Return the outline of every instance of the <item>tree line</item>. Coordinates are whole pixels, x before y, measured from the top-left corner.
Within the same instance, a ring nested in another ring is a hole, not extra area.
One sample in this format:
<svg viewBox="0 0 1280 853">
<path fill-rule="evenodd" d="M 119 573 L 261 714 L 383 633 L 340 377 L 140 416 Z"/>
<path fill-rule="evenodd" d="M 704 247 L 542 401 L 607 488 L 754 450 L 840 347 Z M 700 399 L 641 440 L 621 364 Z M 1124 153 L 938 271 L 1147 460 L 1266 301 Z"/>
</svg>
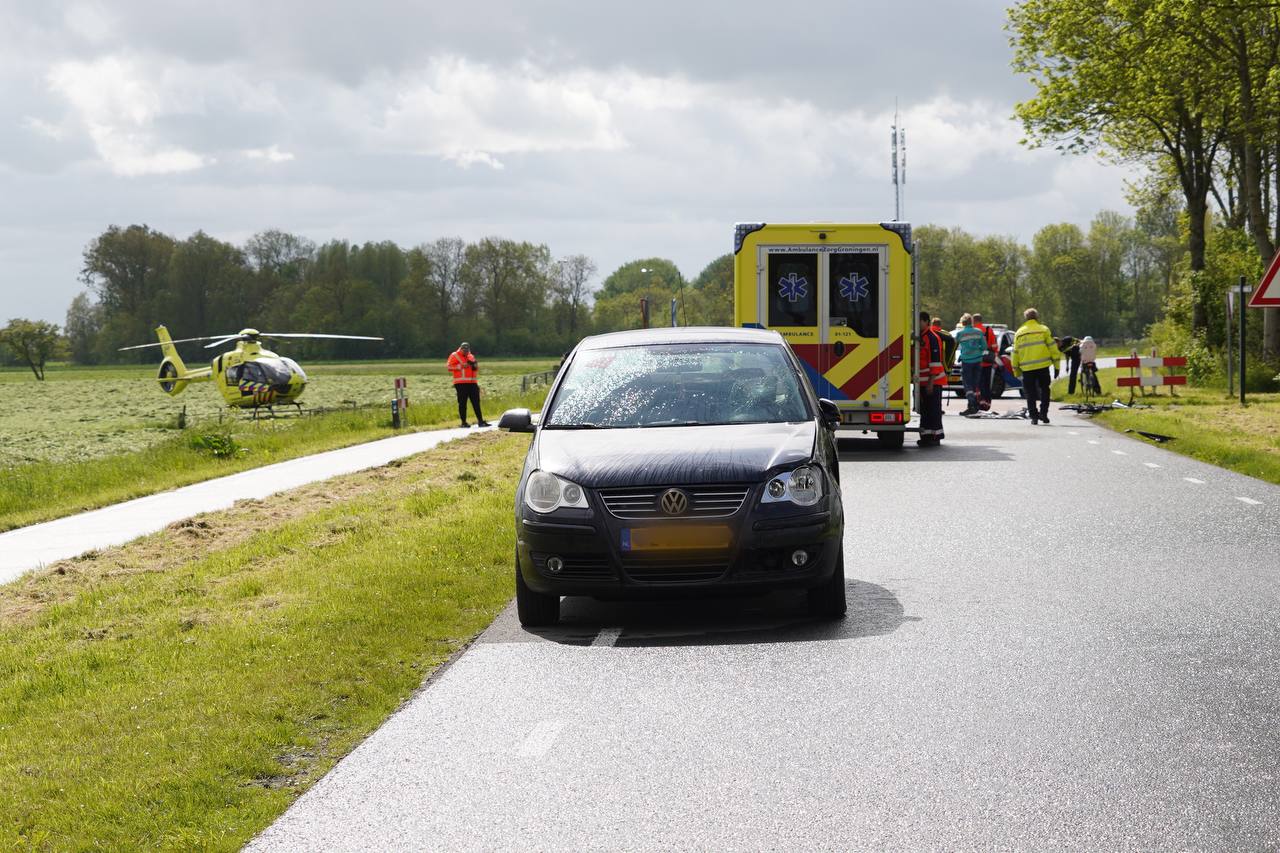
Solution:
<svg viewBox="0 0 1280 853">
<path fill-rule="evenodd" d="M 1109 210 L 1098 213 L 1086 229 L 1072 223 L 1047 224 L 1035 234 L 1029 247 L 1010 236 L 978 237 L 961 228 L 926 225 L 916 230 L 917 250 L 915 259 L 922 307 L 951 324 L 964 312 L 982 312 L 986 320 L 1019 326 L 1023 309 L 1033 305 L 1056 332 L 1097 338 L 1134 339 L 1142 337 L 1150 325 L 1162 317 L 1164 301 L 1171 296 L 1180 260 L 1186 254 L 1179 238 L 1176 209 L 1166 197 L 1140 209 L 1133 218 Z"/>
</svg>

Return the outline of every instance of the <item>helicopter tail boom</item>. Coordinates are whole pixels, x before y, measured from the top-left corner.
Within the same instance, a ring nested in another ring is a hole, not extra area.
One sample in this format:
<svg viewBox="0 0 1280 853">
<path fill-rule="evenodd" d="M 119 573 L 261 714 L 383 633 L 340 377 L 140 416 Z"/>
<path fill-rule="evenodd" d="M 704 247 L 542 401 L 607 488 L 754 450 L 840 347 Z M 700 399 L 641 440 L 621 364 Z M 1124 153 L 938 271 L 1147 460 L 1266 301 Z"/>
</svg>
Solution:
<svg viewBox="0 0 1280 853">
<path fill-rule="evenodd" d="M 174 397 L 183 391 L 191 381 L 208 380 L 211 375 L 211 369 L 205 368 L 195 371 L 188 370 L 177 351 L 165 326 L 161 325 L 155 329 L 164 358 L 159 367 L 157 378 L 163 391 Z"/>
</svg>

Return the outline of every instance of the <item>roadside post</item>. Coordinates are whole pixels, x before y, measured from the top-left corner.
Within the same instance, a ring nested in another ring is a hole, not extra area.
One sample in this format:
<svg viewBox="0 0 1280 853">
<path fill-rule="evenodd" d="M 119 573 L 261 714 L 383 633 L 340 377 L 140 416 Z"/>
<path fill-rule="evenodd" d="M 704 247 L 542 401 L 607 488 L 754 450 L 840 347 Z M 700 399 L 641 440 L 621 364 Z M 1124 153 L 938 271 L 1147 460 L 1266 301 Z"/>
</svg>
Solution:
<svg viewBox="0 0 1280 853">
<path fill-rule="evenodd" d="M 677 300 L 673 297 L 670 301 L 670 307 L 671 327 L 677 327 Z"/>
<path fill-rule="evenodd" d="M 649 329 L 650 321 L 649 301 L 648 297 L 641 297 L 639 303 L 641 318 L 642 328 Z"/>
<path fill-rule="evenodd" d="M 407 395 L 407 379 L 403 377 L 395 378 L 395 398 L 400 401 L 399 409 L 403 412 L 407 410 L 409 406 L 409 401 Z"/>
<path fill-rule="evenodd" d="M 391 402 L 391 425 L 393 429 L 399 429 L 401 426 L 401 415 L 399 406 L 400 402 L 399 399 L 394 398 Z"/>
<path fill-rule="evenodd" d="M 1246 327 L 1245 296 L 1246 290 L 1245 277 L 1241 274 L 1239 282 L 1239 300 L 1240 304 L 1238 345 L 1239 351 L 1239 372 L 1240 402 L 1242 406 L 1246 405 Z"/>
</svg>

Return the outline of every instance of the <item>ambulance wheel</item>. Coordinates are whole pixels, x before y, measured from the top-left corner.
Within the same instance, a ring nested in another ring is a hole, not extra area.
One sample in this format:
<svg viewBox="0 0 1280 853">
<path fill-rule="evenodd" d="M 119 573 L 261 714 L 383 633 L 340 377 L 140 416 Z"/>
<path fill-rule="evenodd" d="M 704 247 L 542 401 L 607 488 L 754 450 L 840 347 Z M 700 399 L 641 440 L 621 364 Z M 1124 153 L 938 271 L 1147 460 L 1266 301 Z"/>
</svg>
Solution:
<svg viewBox="0 0 1280 853">
<path fill-rule="evenodd" d="M 1002 397 L 1006 389 L 1006 383 L 1003 374 L 998 374 L 992 379 L 991 388 L 991 395 L 993 399 L 998 399 Z"/>
<path fill-rule="evenodd" d="M 904 446 L 905 433 L 901 431 L 881 431 L 876 434 L 879 444 L 882 449 L 900 449 Z"/>
<path fill-rule="evenodd" d="M 836 566 L 829 579 L 807 590 L 807 608 L 810 615 L 818 618 L 831 619 L 839 619 L 845 616 L 847 608 L 843 556 L 842 551 L 837 559 Z M 834 542 L 835 547 L 842 548 L 841 542 Z"/>
<path fill-rule="evenodd" d="M 560 599 L 559 595 L 539 593 L 529 588 L 524 581 L 518 563 L 518 555 L 515 570 L 517 614 L 522 627 L 541 627 L 554 625 L 559 622 L 560 610 Z"/>
</svg>

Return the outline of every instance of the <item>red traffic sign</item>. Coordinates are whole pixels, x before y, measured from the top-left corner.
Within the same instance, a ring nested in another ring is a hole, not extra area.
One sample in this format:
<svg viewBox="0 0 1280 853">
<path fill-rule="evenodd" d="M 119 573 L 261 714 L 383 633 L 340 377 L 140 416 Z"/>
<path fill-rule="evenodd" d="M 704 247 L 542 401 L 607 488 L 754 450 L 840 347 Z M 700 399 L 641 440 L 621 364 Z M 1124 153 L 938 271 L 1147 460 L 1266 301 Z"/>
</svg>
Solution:
<svg viewBox="0 0 1280 853">
<path fill-rule="evenodd" d="M 1255 289 L 1247 305 L 1254 308 L 1280 307 L 1280 283 L 1277 283 L 1278 272 L 1280 272 L 1280 252 L 1278 252 L 1267 269 L 1257 289 Z"/>
</svg>

